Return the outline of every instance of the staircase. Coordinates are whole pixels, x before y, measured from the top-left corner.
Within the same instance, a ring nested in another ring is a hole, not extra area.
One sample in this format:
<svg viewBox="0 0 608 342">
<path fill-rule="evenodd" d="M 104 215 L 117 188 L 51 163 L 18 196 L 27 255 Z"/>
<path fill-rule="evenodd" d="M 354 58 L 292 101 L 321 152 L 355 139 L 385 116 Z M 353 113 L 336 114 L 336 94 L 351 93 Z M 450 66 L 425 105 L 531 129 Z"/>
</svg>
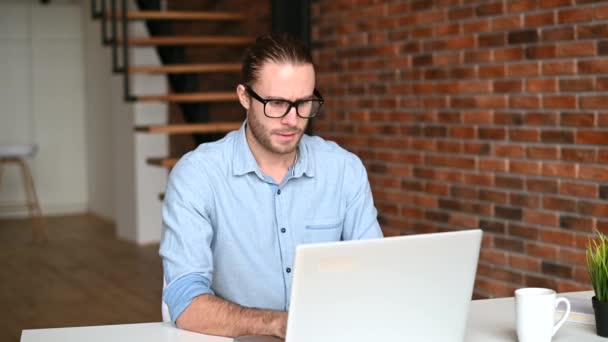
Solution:
<svg viewBox="0 0 608 342">
<path fill-rule="evenodd" d="M 228 132 L 239 128 L 244 117 L 235 92 L 235 88 L 240 70 L 240 59 L 245 47 L 254 41 L 254 36 L 222 33 L 234 31 L 234 27 L 246 25 L 251 14 L 216 9 L 188 11 L 182 8 L 174 9 L 170 6 L 184 6 L 185 1 L 140 0 L 134 1 L 139 10 L 133 10 L 129 0 L 91 0 L 91 17 L 101 21 L 101 40 L 112 52 L 113 72 L 121 74 L 124 80 L 124 101 L 163 102 L 170 104 L 170 123 L 165 125 L 134 126 L 134 132 L 148 134 L 165 134 L 170 136 L 171 156 L 151 156 L 147 161 L 149 165 L 171 169 L 182 154 L 203 142 L 217 140 Z M 131 78 L 138 74 L 166 75 L 172 92 L 165 94 L 141 95 L 131 93 Z M 130 61 L 131 50 L 141 48 L 155 48 L 163 65 L 132 65 Z M 228 49 L 217 56 L 230 55 L 230 57 L 208 62 L 192 61 L 188 49 L 197 47 L 213 51 Z M 136 21 L 144 21 L 151 37 L 130 37 L 129 25 Z M 218 79 L 230 79 L 231 89 L 212 89 Z M 197 25 L 208 31 L 203 34 L 184 34 L 183 31 L 200 31 Z M 216 6 L 222 1 L 206 1 L 207 5 Z M 227 106 L 232 115 L 223 115 Z"/>
</svg>

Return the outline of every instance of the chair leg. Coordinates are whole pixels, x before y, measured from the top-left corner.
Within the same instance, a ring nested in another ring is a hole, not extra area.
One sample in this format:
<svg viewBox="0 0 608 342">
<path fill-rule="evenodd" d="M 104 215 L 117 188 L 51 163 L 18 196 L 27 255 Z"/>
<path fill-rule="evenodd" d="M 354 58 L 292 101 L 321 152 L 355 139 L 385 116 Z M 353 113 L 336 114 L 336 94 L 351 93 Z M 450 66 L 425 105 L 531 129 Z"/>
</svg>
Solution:
<svg viewBox="0 0 608 342">
<path fill-rule="evenodd" d="M 27 200 L 27 207 L 32 219 L 33 226 L 32 237 L 35 242 L 39 240 L 44 241 L 48 240 L 48 232 L 47 227 L 42 215 L 32 175 L 29 167 L 24 159 L 18 159 L 17 162 L 22 169 L 23 182 Z"/>
</svg>

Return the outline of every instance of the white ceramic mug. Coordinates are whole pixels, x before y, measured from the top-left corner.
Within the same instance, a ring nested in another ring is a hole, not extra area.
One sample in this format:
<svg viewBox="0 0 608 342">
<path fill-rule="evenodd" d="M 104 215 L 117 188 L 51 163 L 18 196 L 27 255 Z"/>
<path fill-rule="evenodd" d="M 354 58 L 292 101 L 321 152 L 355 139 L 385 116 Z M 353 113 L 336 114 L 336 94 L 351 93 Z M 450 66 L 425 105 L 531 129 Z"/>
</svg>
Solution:
<svg viewBox="0 0 608 342">
<path fill-rule="evenodd" d="M 550 342 L 553 336 L 563 324 L 566 320 L 570 312 L 570 302 L 565 298 L 556 296 L 556 291 L 544 288 L 522 288 L 515 291 L 516 321 L 517 334 L 519 342 Z M 556 324 L 554 321 L 555 308 L 562 302 L 566 304 L 566 309 L 562 318 Z"/>
</svg>

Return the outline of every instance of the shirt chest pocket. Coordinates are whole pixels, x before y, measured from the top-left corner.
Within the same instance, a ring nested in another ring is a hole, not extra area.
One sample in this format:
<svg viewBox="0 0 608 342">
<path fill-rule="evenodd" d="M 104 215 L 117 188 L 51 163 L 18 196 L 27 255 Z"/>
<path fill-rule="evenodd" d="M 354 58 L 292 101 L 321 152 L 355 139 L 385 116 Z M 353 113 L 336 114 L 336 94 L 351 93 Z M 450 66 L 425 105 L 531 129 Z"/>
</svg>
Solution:
<svg viewBox="0 0 608 342">
<path fill-rule="evenodd" d="M 314 219 L 303 220 L 300 232 L 300 242 L 305 243 L 316 243 L 323 242 L 340 241 L 341 239 L 343 227 L 343 220 L 339 217 L 332 217 L 334 218 Z"/>
</svg>

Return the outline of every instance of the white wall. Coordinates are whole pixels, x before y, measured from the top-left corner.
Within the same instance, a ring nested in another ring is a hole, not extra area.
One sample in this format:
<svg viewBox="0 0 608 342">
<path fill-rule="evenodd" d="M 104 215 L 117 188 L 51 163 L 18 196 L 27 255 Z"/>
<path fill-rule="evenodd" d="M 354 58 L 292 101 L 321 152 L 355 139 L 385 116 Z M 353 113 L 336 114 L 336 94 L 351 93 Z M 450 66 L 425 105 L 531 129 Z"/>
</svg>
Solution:
<svg viewBox="0 0 608 342">
<path fill-rule="evenodd" d="M 165 169 L 150 166 L 146 164 L 146 158 L 168 155 L 168 140 L 166 136 L 137 134 L 132 130 L 135 125 L 152 124 L 162 124 L 167 122 L 167 104 L 124 103 L 123 98 L 123 83 L 121 75 L 111 75 L 111 48 L 101 46 L 101 32 L 99 20 L 90 19 L 90 4 L 86 1 L 82 8 L 85 55 L 85 75 L 86 85 L 88 166 L 89 206 L 93 213 L 111 218 L 115 221 L 118 236 L 142 244 L 159 241 L 161 224 L 161 204 L 157 195 L 165 190 L 167 173 Z M 132 78 L 132 93 L 137 94 L 153 93 L 167 93 L 166 79 L 162 76 L 137 75 Z M 153 48 L 135 50 L 130 56 L 133 64 L 159 65 L 159 60 Z M 141 23 L 131 24 L 131 32 L 144 37 L 147 33 Z"/>
<path fill-rule="evenodd" d="M 85 132 L 85 115 L 82 36 L 81 31 L 81 2 L 58 1 L 46 6 L 30 0 L 18 1 L 0 0 L 0 87 L 0 144 L 25 143 L 36 143 L 40 145 L 40 152 L 31 163 L 35 181 L 44 214 L 73 213 L 86 211 L 88 198 Z M 0 192 L 0 201 L 13 201 L 23 199 L 21 180 L 15 168 L 6 168 Z"/>
<path fill-rule="evenodd" d="M 111 71 L 111 49 L 101 44 L 100 22 L 90 18 L 90 1 L 68 0 L 54 0 L 48 5 L 41 5 L 36 0 L 0 0 L 0 143 L 39 143 L 41 151 L 31 163 L 44 214 L 62 214 L 88 211 L 114 221 L 119 237 L 141 243 L 157 242 L 160 238 L 161 206 L 158 196 L 166 186 L 167 170 L 146 165 L 146 158 L 154 156 L 165 156 L 169 150 L 167 136 L 136 134 L 133 130 L 134 125 L 167 123 L 167 106 L 163 104 L 124 103 L 122 75 L 113 75 Z M 137 75 L 132 82 L 134 94 L 155 94 L 168 92 L 164 76 Z M 0 201 L 13 201 L 23 199 L 21 181 L 16 170 L 7 169 L 0 187 Z M 159 64 L 155 49 L 147 48 L 134 51 L 131 58 L 134 64 Z M 134 34 L 147 35 L 141 22 L 130 27 Z"/>
</svg>

